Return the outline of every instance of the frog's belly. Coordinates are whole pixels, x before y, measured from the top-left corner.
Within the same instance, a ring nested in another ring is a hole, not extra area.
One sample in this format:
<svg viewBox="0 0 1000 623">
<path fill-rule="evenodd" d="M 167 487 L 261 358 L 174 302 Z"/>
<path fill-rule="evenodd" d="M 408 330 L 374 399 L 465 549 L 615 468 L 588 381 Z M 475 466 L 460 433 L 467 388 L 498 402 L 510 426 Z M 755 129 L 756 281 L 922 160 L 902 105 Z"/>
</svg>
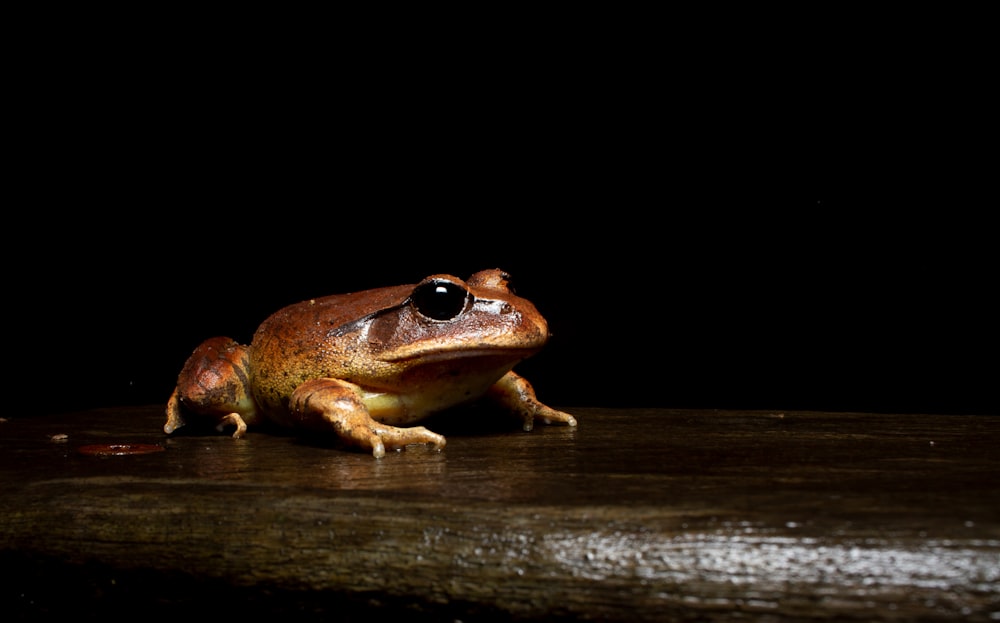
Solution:
<svg viewBox="0 0 1000 623">
<path fill-rule="evenodd" d="M 513 366 L 502 369 L 463 374 L 447 381 L 412 387 L 395 392 L 373 391 L 363 390 L 362 399 L 373 419 L 389 425 L 406 425 L 418 421 L 435 412 L 478 399 Z"/>
</svg>

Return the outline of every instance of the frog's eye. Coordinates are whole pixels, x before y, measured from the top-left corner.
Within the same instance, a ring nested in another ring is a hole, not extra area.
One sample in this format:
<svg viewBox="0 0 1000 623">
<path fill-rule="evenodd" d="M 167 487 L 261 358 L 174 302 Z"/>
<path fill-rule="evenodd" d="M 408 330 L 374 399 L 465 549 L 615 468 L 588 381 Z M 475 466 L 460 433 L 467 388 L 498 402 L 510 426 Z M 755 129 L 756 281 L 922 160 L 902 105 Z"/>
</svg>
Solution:
<svg viewBox="0 0 1000 623">
<path fill-rule="evenodd" d="M 450 320 L 461 314 L 465 308 L 469 294 L 467 290 L 452 282 L 438 279 L 425 282 L 418 285 L 411 294 L 410 301 L 416 311 L 422 315 L 433 320 L 442 321 Z"/>
</svg>

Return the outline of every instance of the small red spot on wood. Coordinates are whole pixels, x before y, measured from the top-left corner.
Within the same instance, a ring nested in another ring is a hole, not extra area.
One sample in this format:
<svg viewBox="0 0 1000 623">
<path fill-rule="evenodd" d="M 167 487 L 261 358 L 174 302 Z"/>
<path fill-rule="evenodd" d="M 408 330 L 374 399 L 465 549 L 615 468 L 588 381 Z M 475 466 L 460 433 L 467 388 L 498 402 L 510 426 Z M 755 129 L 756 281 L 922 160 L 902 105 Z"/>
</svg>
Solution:
<svg viewBox="0 0 1000 623">
<path fill-rule="evenodd" d="M 120 456 L 144 454 L 159 452 L 165 449 L 163 446 L 156 444 L 95 444 L 82 446 L 77 450 L 82 454 L 93 456 Z"/>
</svg>

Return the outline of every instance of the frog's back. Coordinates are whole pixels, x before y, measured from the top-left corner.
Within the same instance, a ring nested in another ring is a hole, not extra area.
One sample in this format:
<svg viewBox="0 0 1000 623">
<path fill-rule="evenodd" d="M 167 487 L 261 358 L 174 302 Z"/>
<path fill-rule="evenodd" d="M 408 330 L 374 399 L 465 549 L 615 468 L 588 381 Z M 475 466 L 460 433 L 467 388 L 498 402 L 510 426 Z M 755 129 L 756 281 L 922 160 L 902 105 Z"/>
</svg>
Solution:
<svg viewBox="0 0 1000 623">
<path fill-rule="evenodd" d="M 255 332 L 249 351 L 250 366 L 255 394 L 261 407 L 267 412 L 284 409 L 288 397 L 295 387 L 309 379 L 329 376 L 341 378 L 350 366 L 359 343 L 352 335 L 366 319 L 386 309 L 397 307 L 407 299 L 413 285 L 380 288 L 357 293 L 331 295 L 286 306 L 268 317 Z"/>
<path fill-rule="evenodd" d="M 302 340 L 304 332 L 321 329 L 324 334 L 332 330 L 341 333 L 349 331 L 351 325 L 380 311 L 398 306 L 404 302 L 413 288 L 412 284 L 374 289 L 362 292 L 330 295 L 293 304 L 285 307 L 272 314 L 261 324 L 254 336 L 254 340 L 275 336 L 285 339 Z"/>
</svg>

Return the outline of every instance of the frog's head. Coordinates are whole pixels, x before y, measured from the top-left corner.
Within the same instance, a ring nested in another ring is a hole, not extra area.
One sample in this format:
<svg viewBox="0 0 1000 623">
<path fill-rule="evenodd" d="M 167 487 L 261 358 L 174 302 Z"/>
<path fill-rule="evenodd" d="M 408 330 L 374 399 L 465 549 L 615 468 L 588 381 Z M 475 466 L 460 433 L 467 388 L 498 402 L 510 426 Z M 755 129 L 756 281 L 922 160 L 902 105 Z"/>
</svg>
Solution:
<svg viewBox="0 0 1000 623">
<path fill-rule="evenodd" d="M 515 295 L 509 285 L 509 275 L 497 268 L 474 273 L 466 282 L 452 275 L 438 274 L 427 277 L 415 285 L 402 303 L 373 317 L 367 335 L 372 354 L 382 362 L 417 363 L 484 358 L 510 361 L 510 366 L 538 351 L 549 338 L 547 323 L 531 302 Z"/>
</svg>

